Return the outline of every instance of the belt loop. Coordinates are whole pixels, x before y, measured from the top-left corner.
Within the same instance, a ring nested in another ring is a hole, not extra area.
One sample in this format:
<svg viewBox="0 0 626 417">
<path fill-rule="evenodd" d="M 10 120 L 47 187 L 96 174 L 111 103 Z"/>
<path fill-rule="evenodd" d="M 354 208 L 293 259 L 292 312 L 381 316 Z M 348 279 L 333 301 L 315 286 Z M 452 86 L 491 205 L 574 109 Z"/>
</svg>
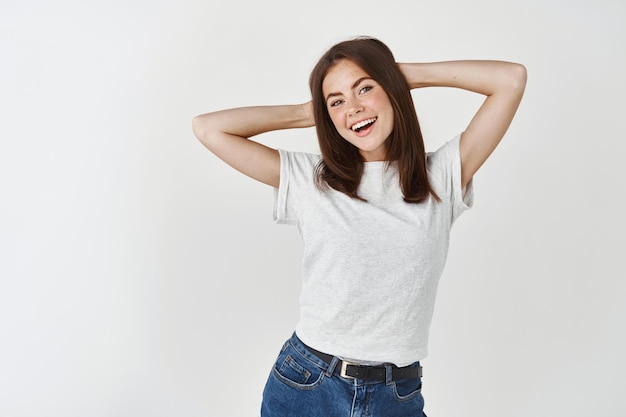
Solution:
<svg viewBox="0 0 626 417">
<path fill-rule="evenodd" d="M 385 376 L 386 384 L 387 385 L 391 385 L 393 381 L 392 366 L 391 364 L 385 364 L 384 367 L 385 367 L 385 371 L 386 377 Z"/>
<path fill-rule="evenodd" d="M 327 377 L 331 377 L 333 374 L 335 370 L 335 369 L 340 361 L 338 357 L 333 357 L 333 358 L 325 373 Z"/>
</svg>

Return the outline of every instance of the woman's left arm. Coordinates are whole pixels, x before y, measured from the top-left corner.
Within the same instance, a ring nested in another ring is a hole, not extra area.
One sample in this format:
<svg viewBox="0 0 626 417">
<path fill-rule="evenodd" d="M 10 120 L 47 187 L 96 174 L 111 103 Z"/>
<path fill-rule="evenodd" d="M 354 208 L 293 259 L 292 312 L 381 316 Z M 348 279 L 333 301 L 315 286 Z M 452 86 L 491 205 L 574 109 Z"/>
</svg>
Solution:
<svg viewBox="0 0 626 417">
<path fill-rule="evenodd" d="M 527 77 L 525 67 L 519 64 L 500 61 L 451 61 L 447 62 L 423 63 L 404 63 L 398 64 L 411 89 L 433 86 L 455 87 L 486 95 L 485 100 L 461 136 L 460 149 L 462 168 L 462 184 L 464 188 L 496 147 L 506 132 L 516 112 L 524 92 Z"/>
</svg>

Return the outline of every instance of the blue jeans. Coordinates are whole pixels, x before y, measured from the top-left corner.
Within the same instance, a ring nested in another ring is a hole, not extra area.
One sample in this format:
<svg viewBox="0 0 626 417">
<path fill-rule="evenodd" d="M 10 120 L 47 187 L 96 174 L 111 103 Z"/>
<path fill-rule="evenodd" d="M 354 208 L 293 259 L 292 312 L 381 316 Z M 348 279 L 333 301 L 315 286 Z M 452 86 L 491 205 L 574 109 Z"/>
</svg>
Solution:
<svg viewBox="0 0 626 417">
<path fill-rule="evenodd" d="M 426 417 L 423 412 L 424 402 L 421 392 L 421 378 L 407 379 L 391 381 L 391 368 L 387 366 L 387 377 L 385 381 L 369 381 L 340 377 L 337 371 L 339 359 L 335 357 L 330 365 L 311 353 L 294 334 L 283 346 L 271 372 L 264 390 L 260 417 Z M 411 366 L 419 366 L 418 362 Z"/>
</svg>

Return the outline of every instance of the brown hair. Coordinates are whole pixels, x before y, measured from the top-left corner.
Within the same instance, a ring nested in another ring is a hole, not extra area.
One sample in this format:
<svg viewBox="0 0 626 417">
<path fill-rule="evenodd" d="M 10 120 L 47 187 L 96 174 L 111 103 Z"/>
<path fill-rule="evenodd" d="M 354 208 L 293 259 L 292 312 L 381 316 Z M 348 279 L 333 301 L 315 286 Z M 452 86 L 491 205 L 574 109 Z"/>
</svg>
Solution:
<svg viewBox="0 0 626 417">
<path fill-rule="evenodd" d="M 389 48 L 378 39 L 367 37 L 360 37 L 355 39 L 341 42 L 333 46 L 322 56 L 313 70 L 309 80 L 312 97 L 316 129 L 322 158 L 316 169 L 316 181 L 319 188 L 330 187 L 351 197 L 363 200 L 357 193 L 364 167 L 364 161 L 357 148 L 342 137 L 338 132 L 329 116 L 322 90 L 322 83 L 329 70 L 341 60 L 346 59 L 358 65 L 381 86 L 388 96 L 392 106 L 394 115 L 394 126 L 391 134 L 387 141 L 387 165 L 392 161 L 397 161 L 400 184 L 406 203 L 419 203 L 425 201 L 431 194 L 437 201 L 441 201 L 430 185 L 427 174 L 424 144 L 410 89 Z"/>
</svg>

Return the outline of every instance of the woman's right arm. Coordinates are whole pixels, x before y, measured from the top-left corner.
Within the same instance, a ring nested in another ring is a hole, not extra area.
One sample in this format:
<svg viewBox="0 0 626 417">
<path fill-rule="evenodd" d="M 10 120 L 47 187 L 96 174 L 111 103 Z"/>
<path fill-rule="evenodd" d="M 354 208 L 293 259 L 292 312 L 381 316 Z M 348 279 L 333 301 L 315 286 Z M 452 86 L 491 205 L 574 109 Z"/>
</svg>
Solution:
<svg viewBox="0 0 626 417">
<path fill-rule="evenodd" d="M 219 111 L 197 116 L 193 119 L 193 131 L 202 144 L 218 157 L 240 172 L 259 181 L 274 187 L 278 187 L 280 178 L 280 158 L 277 150 L 248 139 L 259 134 L 275 130 L 310 127 L 314 125 L 312 106 L 309 102 L 304 104 L 292 105 L 245 107 Z"/>
</svg>

